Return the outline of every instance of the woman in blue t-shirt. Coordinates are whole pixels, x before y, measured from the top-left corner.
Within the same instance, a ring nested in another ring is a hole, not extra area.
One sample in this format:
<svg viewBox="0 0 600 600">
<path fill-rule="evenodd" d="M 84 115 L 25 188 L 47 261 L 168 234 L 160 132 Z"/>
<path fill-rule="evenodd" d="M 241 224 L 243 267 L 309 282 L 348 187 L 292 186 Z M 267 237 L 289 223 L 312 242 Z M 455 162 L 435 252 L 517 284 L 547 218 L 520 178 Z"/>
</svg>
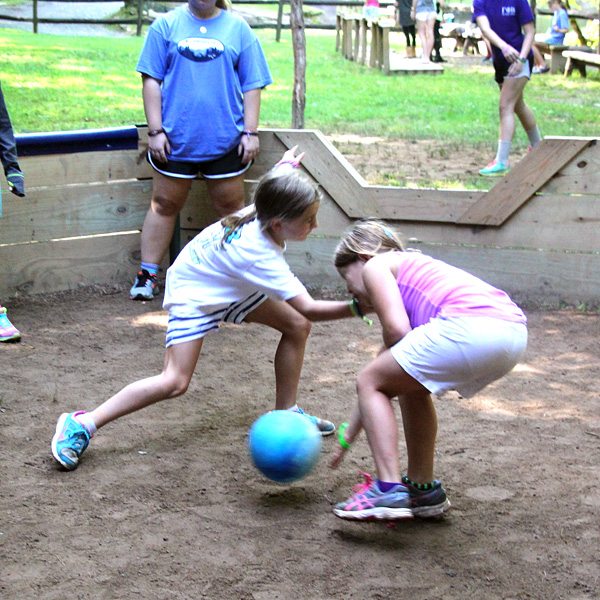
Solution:
<svg viewBox="0 0 600 600">
<path fill-rule="evenodd" d="M 533 61 L 532 45 L 535 33 L 532 12 L 527 0 L 474 0 L 473 9 L 473 19 L 480 29 L 482 34 L 492 45 L 492 51 L 495 79 L 501 90 L 499 103 L 500 125 L 498 148 L 496 158 L 478 173 L 483 176 L 502 176 L 510 170 L 508 159 L 516 126 L 516 116 L 525 130 L 531 147 L 535 146 L 541 139 L 535 116 L 523 100 L 523 91 L 530 78 Z"/>
<path fill-rule="evenodd" d="M 273 81 L 257 37 L 245 21 L 227 11 L 229 0 L 188 0 L 187 4 L 178 7 L 154 21 L 149 30 L 136 69 L 142 75 L 144 107 L 148 125 L 148 159 L 154 169 L 152 201 L 143 225 L 141 240 L 141 266 L 130 294 L 132 299 L 150 300 L 158 294 L 156 275 L 169 246 L 177 216 L 186 202 L 193 181 L 199 174 L 205 178 L 209 199 L 220 218 L 244 207 L 244 174 L 259 151 L 258 129 L 261 89 Z"/>
</svg>

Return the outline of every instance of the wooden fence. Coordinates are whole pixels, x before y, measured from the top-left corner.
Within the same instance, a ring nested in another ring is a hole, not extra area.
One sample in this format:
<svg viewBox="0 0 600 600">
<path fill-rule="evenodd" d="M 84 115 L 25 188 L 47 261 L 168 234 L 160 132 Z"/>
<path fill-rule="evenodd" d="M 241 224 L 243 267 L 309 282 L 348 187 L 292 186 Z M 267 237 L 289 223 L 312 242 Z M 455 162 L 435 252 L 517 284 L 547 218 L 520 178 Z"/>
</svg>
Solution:
<svg viewBox="0 0 600 600">
<path fill-rule="evenodd" d="M 289 243 L 287 257 L 295 273 L 313 289 L 339 289 L 342 284 L 331 262 L 333 249 L 343 232 L 354 220 L 372 216 L 388 220 L 400 228 L 415 248 L 466 269 L 509 292 L 520 302 L 600 305 L 600 145 L 597 138 L 546 138 L 488 192 L 415 189 L 369 185 L 319 131 L 306 130 L 264 130 L 260 132 L 261 154 L 246 176 L 249 195 L 257 179 L 279 159 L 285 149 L 297 144 L 307 153 L 302 169 L 323 188 L 318 228 L 306 243 Z M 118 149 L 109 144 L 106 148 L 20 157 L 26 179 L 27 197 L 21 200 L 2 190 L 3 207 L 0 222 L 0 298 L 65 290 L 93 283 L 126 283 L 139 265 L 140 230 L 151 196 L 151 170 L 145 160 L 146 128 L 138 128 L 139 143 L 132 149 Z M 205 186 L 201 180 L 195 181 L 190 198 L 181 214 L 177 243 L 184 244 L 216 217 L 206 200 Z"/>
</svg>

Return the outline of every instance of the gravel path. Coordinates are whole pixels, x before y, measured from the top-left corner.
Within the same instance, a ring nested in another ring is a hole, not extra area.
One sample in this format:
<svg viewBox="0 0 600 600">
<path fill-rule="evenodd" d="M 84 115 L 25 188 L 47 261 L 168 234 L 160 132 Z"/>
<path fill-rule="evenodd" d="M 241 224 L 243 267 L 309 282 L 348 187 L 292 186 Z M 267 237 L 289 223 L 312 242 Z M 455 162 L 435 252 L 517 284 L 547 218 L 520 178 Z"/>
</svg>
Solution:
<svg viewBox="0 0 600 600">
<path fill-rule="evenodd" d="M 123 6 L 123 2 L 62 2 L 44 1 L 38 3 L 38 16 L 48 18 L 79 18 L 104 19 L 115 13 Z M 130 34 L 113 27 L 108 27 L 104 25 L 56 24 L 38 23 L 38 33 L 73 36 L 126 36 Z M 29 2 L 18 6 L 0 6 L 0 15 L 27 17 L 33 17 L 33 5 Z M 18 29 L 33 32 L 33 24 L 28 22 L 21 22 L 0 19 L 0 27 Z"/>
</svg>

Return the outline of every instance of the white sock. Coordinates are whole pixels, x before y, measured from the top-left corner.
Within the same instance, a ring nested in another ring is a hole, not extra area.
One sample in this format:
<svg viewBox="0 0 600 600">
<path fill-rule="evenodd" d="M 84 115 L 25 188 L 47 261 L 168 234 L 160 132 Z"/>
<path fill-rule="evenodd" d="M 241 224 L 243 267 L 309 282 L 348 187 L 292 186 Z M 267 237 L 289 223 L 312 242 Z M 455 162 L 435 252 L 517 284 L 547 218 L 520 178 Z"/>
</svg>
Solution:
<svg viewBox="0 0 600 600">
<path fill-rule="evenodd" d="M 298 411 L 298 406 L 296 403 L 295 405 L 291 407 L 288 409 L 286 410 L 290 410 L 296 412 Z"/>
<path fill-rule="evenodd" d="M 88 432 L 92 437 L 96 433 L 97 429 L 93 419 L 87 412 L 81 412 L 74 415 L 74 419 L 82 425 Z"/>
<path fill-rule="evenodd" d="M 498 144 L 498 148 L 496 158 L 496 162 L 500 162 L 504 164 L 508 164 L 508 159 L 512 143 L 512 141 L 505 141 L 499 140 Z"/>
<path fill-rule="evenodd" d="M 533 147 L 537 145 L 541 140 L 541 135 L 538 127 L 536 124 L 536 127 L 531 130 L 527 131 L 526 132 L 528 138 L 531 146 Z"/>
</svg>

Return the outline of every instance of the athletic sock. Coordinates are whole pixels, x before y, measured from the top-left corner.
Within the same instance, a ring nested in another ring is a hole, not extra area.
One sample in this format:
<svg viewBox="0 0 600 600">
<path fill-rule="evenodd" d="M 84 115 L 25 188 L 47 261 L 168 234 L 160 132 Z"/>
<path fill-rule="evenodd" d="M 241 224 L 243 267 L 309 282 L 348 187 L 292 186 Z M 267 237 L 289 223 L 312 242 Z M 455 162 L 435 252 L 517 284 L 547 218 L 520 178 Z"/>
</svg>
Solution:
<svg viewBox="0 0 600 600">
<path fill-rule="evenodd" d="M 96 432 L 97 428 L 93 419 L 88 413 L 84 412 L 79 412 L 74 415 L 74 419 L 84 427 L 90 435 L 91 438 Z"/>
<path fill-rule="evenodd" d="M 534 147 L 541 141 L 541 135 L 538 127 L 536 124 L 536 127 L 526 132 L 528 138 L 531 146 Z"/>
<path fill-rule="evenodd" d="M 151 263 L 143 262 L 141 262 L 141 270 L 145 270 L 151 275 L 157 275 L 160 269 L 159 265 Z"/>
<path fill-rule="evenodd" d="M 505 141 L 499 140 L 498 144 L 498 148 L 496 158 L 496 162 L 500 162 L 504 164 L 504 165 L 508 164 L 508 159 L 512 143 L 511 141 Z"/>
<path fill-rule="evenodd" d="M 383 493 L 387 493 L 388 492 L 396 486 L 400 484 L 398 483 L 382 481 L 378 479 L 376 479 L 379 490 Z"/>
<path fill-rule="evenodd" d="M 421 491 L 427 491 L 434 488 L 435 481 L 429 483 L 421 484 L 415 482 L 410 479 L 406 476 L 402 476 L 402 483 L 406 485 L 410 485 Z"/>
</svg>

